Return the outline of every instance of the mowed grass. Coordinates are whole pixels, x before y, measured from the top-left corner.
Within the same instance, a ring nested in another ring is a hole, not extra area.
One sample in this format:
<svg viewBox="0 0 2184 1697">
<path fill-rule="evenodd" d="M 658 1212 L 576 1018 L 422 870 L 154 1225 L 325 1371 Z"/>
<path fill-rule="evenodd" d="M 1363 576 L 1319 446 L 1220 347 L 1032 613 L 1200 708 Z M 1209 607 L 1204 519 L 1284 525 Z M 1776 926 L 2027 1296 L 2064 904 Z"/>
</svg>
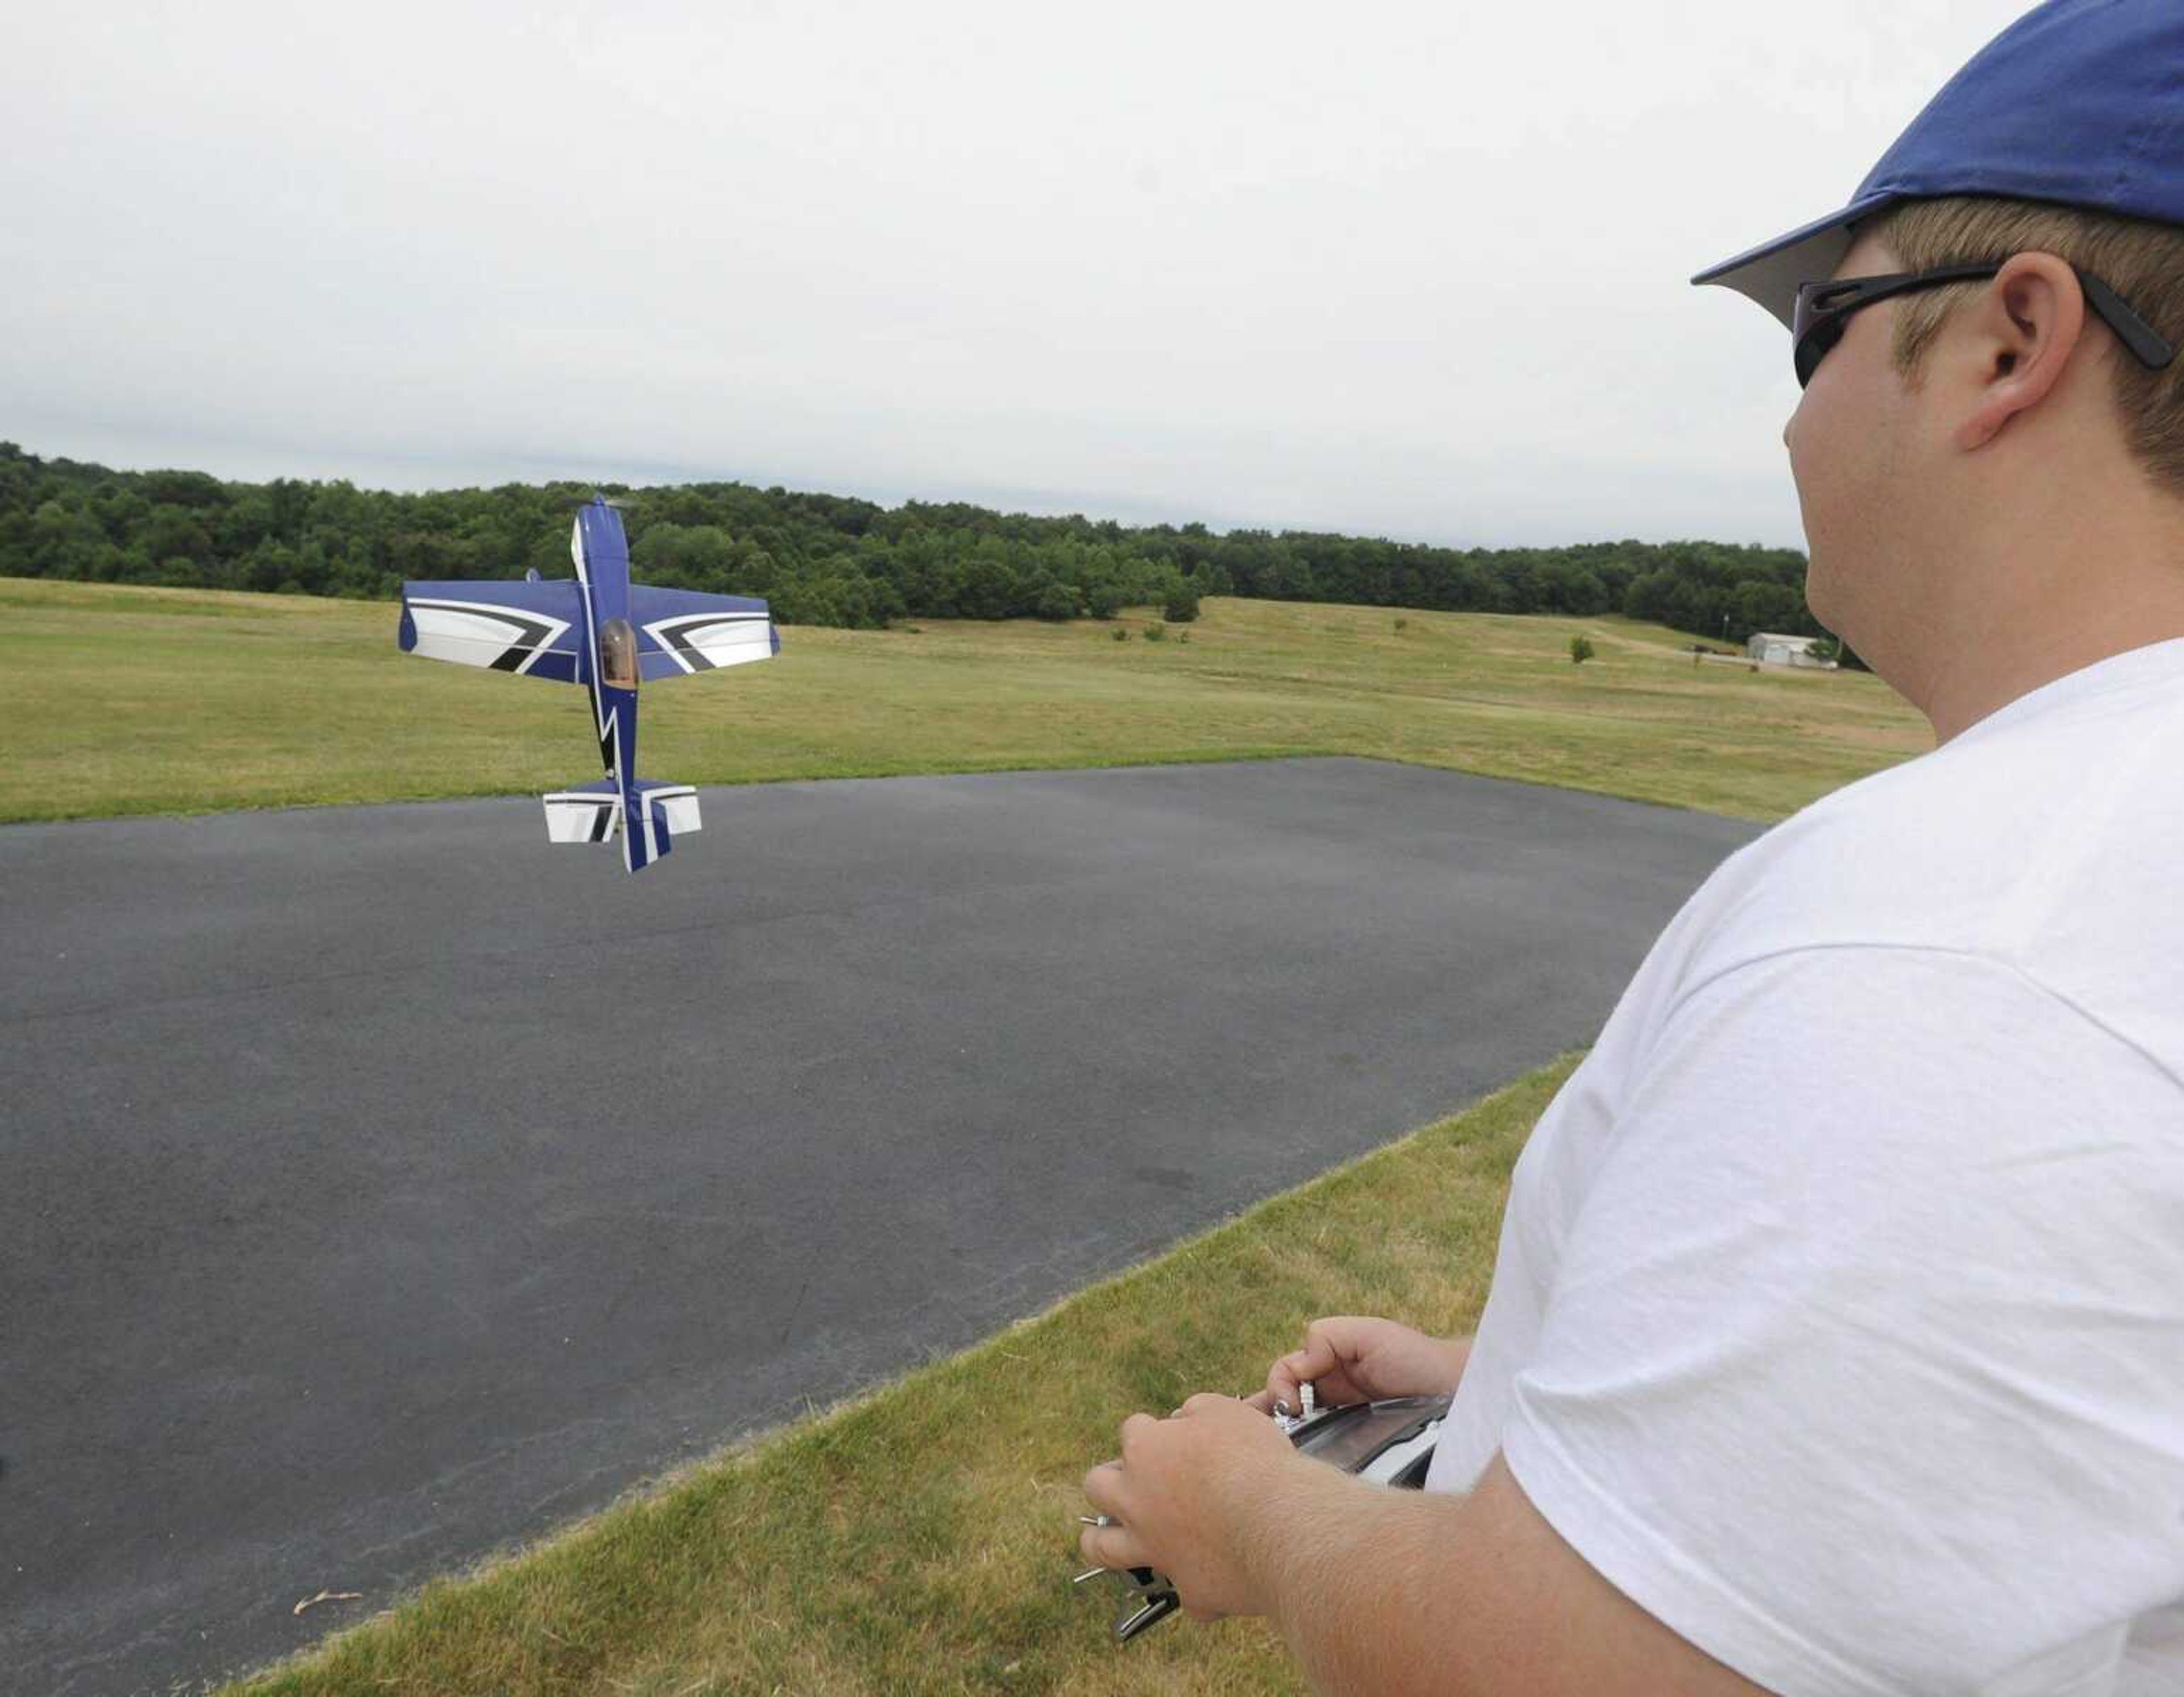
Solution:
<svg viewBox="0 0 2184 1697">
<path fill-rule="evenodd" d="M 1147 642 L 1150 614 L 1126 617 L 1127 642 L 1101 623 L 922 622 L 918 628 L 867 633 L 790 628 L 772 661 L 646 688 L 638 762 L 644 776 L 699 784 L 1337 754 L 1398 759 L 1774 822 L 1846 783 L 1931 747 L 1925 720 L 1873 676 L 1693 665 L 1684 634 L 1626 620 L 1450 614 L 1212 599 L 1199 622 Z M 598 777 L 582 691 L 401 655 L 393 605 L 0 579 L 0 712 L 14 728 L 0 771 L 0 822 L 541 792 Z M 1598 657 L 1573 666 L 1567 645 L 1578 633 L 1591 637 Z"/>
<path fill-rule="evenodd" d="M 1111 1638 L 1122 1594 L 1112 1581 L 1072 1588 L 1083 1472 L 1114 1453 L 1117 1426 L 1129 1411 L 1166 1412 L 1200 1389 L 1245 1393 L 1317 1314 L 1379 1312 L 1447 1333 L 1471 1327 L 1484 1302 L 1511 1168 L 1534 1122 L 1581 1058 L 1570 1053 L 1457 1115 L 1251 1210 L 1165 1257 L 1085 1291 L 962 1354 L 923 1367 L 868 1395 L 685 1471 L 551 1541 L 431 1584 L 406 1605 L 231 1693 L 258 1697 L 613 1693 L 640 1697 L 870 1694 L 1284 1694 L 1306 1690 L 1273 1629 L 1262 1620 L 1167 1623 L 1125 1647 Z"/>
</svg>

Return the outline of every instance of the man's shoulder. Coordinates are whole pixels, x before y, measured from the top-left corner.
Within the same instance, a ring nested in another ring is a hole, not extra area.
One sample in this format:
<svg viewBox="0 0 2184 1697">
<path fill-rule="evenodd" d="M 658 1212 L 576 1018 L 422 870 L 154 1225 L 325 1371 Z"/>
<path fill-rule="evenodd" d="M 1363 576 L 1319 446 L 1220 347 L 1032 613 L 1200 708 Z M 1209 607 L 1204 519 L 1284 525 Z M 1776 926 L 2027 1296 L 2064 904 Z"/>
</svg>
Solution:
<svg viewBox="0 0 2184 1697">
<path fill-rule="evenodd" d="M 1992 851 L 1969 865 L 1984 832 L 1973 820 L 1960 779 L 1912 762 L 1860 779 L 1814 802 L 1725 859 L 1691 901 L 1689 962 L 1711 974 L 1744 961 L 1808 948 L 1914 946 L 1979 949 L 1989 944 L 1997 902 L 2008 878 Z"/>
<path fill-rule="evenodd" d="M 2127 776 L 2114 758 L 2057 760 L 2020 737 L 1939 751 L 1852 783 L 1802 809 L 1725 861 L 1702 891 L 1706 918 L 1693 941 L 1709 956 L 1758 956 L 1802 947 L 1862 945 L 1945 949 L 2033 962 L 2059 915 L 2081 931 L 2092 914 L 2137 913 L 2136 925 L 2179 906 L 2171 885 L 2143 875 L 2161 857 L 2148 852 L 2184 829 L 2184 771 L 2173 765 Z"/>
</svg>

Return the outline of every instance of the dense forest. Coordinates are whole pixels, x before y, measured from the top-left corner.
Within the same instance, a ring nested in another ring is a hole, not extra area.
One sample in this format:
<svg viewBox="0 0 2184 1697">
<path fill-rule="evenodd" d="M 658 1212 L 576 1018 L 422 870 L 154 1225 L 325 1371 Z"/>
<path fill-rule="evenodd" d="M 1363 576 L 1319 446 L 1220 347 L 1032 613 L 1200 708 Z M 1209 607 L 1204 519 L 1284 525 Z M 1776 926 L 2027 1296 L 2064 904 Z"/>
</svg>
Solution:
<svg viewBox="0 0 2184 1697">
<path fill-rule="evenodd" d="M 1220 595 L 1518 614 L 1625 614 L 1737 647 L 1756 631 L 1825 635 L 1804 606 L 1802 552 L 1706 542 L 1602 542 L 1544 549 L 1457 549 L 1295 531 L 1229 530 L 1002 514 L 967 504 L 910 502 L 892 509 L 854 498 L 714 483 L 640 488 L 599 486 L 623 505 L 635 577 L 657 585 L 766 596 L 782 623 L 873 628 L 905 617 L 1106 618 L 1123 606 L 1156 606 L 1178 620 L 1195 616 L 1199 596 Z M 569 576 L 569 505 L 593 493 L 587 484 L 521 485 L 409 494 L 359 490 L 346 481 L 235 483 L 191 471 L 125 472 L 31 454 L 0 442 L 0 575 L 389 599 L 407 579 Z"/>
</svg>

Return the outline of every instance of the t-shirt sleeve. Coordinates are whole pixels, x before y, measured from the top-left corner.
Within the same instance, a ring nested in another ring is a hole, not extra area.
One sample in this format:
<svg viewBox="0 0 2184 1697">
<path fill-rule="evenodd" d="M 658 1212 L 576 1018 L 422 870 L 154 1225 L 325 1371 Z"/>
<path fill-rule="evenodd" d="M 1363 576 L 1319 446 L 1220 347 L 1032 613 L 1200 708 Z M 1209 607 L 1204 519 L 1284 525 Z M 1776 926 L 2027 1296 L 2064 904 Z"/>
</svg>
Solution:
<svg viewBox="0 0 2184 1697">
<path fill-rule="evenodd" d="M 1534 1359 L 1516 1377 L 1503 1449 L 1512 1472 L 1545 1519 L 1612 1583 L 1682 1636 L 1766 1688 L 1789 1694 L 2103 1691 L 2132 1616 L 2184 1594 L 2184 1086 L 2139 1047 L 2000 960 L 1927 950 L 1860 947 L 1800 950 L 1734 969 L 1687 993 L 1662 1026 L 1568 1231 Z"/>
</svg>

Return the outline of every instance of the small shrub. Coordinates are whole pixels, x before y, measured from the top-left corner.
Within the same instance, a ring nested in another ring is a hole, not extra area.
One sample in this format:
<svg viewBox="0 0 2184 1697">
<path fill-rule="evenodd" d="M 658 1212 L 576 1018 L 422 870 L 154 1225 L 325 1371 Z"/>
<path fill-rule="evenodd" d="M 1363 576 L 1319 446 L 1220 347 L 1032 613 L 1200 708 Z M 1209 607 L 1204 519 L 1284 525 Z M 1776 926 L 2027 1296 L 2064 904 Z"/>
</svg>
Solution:
<svg viewBox="0 0 2184 1697">
<path fill-rule="evenodd" d="M 1156 623 L 1147 627 L 1144 633 L 1145 639 L 1150 642 L 1164 641 L 1167 633 L 1163 624 Z"/>
<path fill-rule="evenodd" d="M 1186 586 L 1171 591 L 1165 599 L 1164 618 L 1169 622 L 1180 623 L 1194 621 L 1199 617 L 1199 596 Z"/>
<path fill-rule="evenodd" d="M 1393 629 L 1400 634 L 1407 628 L 1408 622 L 1406 617 L 1399 617 L 1393 621 Z"/>
<path fill-rule="evenodd" d="M 1117 626 L 1111 630 L 1112 639 L 1117 642 L 1126 642 L 1129 639 L 1130 633 L 1127 627 Z"/>
<path fill-rule="evenodd" d="M 1190 640 L 1190 633 L 1186 629 L 1178 633 L 1177 639 L 1179 645 L 1188 645 Z"/>
<path fill-rule="evenodd" d="M 1580 664 L 1594 656 L 1595 651 L 1592 645 L 1585 637 L 1580 635 L 1571 638 L 1569 651 L 1574 663 Z"/>
</svg>

